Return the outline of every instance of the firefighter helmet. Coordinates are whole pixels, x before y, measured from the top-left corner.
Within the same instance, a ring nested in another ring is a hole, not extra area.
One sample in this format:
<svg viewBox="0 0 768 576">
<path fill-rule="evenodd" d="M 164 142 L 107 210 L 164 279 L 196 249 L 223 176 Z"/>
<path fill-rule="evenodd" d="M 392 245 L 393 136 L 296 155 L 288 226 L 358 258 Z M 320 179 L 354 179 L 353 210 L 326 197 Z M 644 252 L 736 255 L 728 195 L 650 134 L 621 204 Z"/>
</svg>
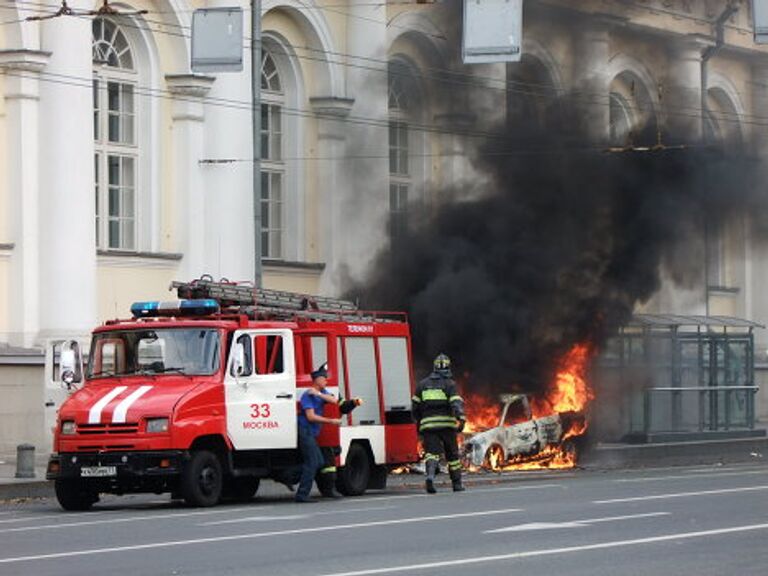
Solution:
<svg viewBox="0 0 768 576">
<path fill-rule="evenodd" d="M 433 367 L 435 371 L 449 371 L 451 368 L 451 363 L 450 358 L 446 355 L 441 353 L 435 358 L 433 363 Z"/>
</svg>

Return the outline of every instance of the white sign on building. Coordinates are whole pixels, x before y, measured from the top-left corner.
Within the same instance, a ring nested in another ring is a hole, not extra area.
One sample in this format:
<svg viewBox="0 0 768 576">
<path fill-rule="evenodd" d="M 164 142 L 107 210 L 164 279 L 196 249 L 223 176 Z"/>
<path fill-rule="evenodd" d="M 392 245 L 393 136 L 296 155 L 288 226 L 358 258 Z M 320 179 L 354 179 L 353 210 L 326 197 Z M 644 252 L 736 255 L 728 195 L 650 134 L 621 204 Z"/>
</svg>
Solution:
<svg viewBox="0 0 768 576">
<path fill-rule="evenodd" d="M 522 8 L 523 0 L 464 0 L 463 38 L 462 57 L 465 64 L 481 63 L 514 62 L 520 61 L 522 49 Z"/>
<path fill-rule="evenodd" d="M 768 0 L 752 0 L 752 8 L 754 32 L 754 39 L 755 43 L 762 44 L 768 43 Z"/>
<path fill-rule="evenodd" d="M 209 8 L 195 10 L 192 23 L 192 43 L 191 68 L 193 72 L 200 73 L 225 72 L 238 72 L 243 70 L 243 12 L 241 8 L 235 7 Z"/>
</svg>

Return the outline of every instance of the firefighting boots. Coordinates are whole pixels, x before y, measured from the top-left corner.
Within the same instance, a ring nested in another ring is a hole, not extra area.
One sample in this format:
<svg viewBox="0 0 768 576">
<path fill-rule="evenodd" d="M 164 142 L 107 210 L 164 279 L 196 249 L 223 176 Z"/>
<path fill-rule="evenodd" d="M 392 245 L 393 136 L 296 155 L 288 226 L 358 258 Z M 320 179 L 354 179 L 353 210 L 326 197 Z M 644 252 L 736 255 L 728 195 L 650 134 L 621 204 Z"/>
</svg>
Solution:
<svg viewBox="0 0 768 576">
<path fill-rule="evenodd" d="M 438 461 L 431 459 L 426 462 L 426 479 L 425 483 L 426 491 L 431 494 L 437 493 L 434 484 L 435 478 L 438 468 Z"/>
<path fill-rule="evenodd" d="M 452 483 L 452 487 L 454 492 L 458 492 L 465 491 L 465 489 L 462 483 L 461 472 L 460 468 L 455 470 L 450 470 L 450 476 Z"/>
</svg>

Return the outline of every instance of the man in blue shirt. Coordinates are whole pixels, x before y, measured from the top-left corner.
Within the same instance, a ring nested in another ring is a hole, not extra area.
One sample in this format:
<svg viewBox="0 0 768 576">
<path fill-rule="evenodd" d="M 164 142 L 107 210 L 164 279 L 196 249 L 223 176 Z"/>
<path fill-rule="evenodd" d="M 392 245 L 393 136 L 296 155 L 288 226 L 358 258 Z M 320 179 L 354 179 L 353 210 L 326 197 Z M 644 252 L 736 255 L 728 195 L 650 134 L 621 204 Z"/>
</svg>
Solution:
<svg viewBox="0 0 768 576">
<path fill-rule="evenodd" d="M 303 461 L 298 489 L 295 498 L 296 502 L 318 502 L 309 496 L 317 471 L 324 465 L 325 459 L 317 443 L 316 439 L 320 432 L 322 424 L 341 425 L 342 420 L 338 418 L 327 418 L 322 415 L 325 403 L 337 403 L 338 399 L 326 391 L 327 377 L 327 368 L 325 364 L 311 373 L 312 385 L 302 396 L 300 402 L 300 413 L 298 417 L 298 434 L 299 446 Z"/>
</svg>

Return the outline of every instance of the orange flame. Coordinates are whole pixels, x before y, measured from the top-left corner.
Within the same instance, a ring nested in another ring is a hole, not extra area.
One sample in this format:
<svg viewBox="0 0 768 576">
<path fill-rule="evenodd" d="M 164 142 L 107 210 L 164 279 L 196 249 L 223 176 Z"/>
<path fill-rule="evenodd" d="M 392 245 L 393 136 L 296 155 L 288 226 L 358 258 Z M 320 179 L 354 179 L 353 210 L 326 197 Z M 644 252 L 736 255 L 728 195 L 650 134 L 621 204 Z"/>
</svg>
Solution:
<svg viewBox="0 0 768 576">
<path fill-rule="evenodd" d="M 559 368 L 553 382 L 546 394 L 545 398 L 532 398 L 532 409 L 536 417 L 550 414 L 568 412 L 583 412 L 590 400 L 594 399 L 594 395 L 587 382 L 587 375 L 588 363 L 592 356 L 592 347 L 586 344 L 577 344 L 559 361 Z"/>
<path fill-rule="evenodd" d="M 587 381 L 587 372 L 594 350 L 590 344 L 576 344 L 558 361 L 558 369 L 551 385 L 543 397 L 530 398 L 532 417 L 539 418 L 555 414 L 570 413 L 583 413 L 594 395 Z M 571 468 L 576 465 L 576 454 L 573 445 L 565 440 L 584 434 L 587 429 L 586 418 L 569 418 L 570 428 L 564 431 L 559 445 L 545 447 L 536 454 L 516 457 L 507 462 L 503 462 L 501 454 L 489 455 L 490 469 L 495 471 L 508 470 Z M 489 398 L 474 394 L 465 395 L 467 418 L 465 433 L 473 433 L 498 426 L 500 417 L 500 401 L 496 398 Z"/>
<path fill-rule="evenodd" d="M 464 431 L 465 434 L 471 434 L 483 431 L 498 426 L 500 422 L 500 404 L 497 398 L 490 398 L 483 396 L 471 394 L 468 398 L 466 394 L 464 396 L 467 419 Z"/>
</svg>

